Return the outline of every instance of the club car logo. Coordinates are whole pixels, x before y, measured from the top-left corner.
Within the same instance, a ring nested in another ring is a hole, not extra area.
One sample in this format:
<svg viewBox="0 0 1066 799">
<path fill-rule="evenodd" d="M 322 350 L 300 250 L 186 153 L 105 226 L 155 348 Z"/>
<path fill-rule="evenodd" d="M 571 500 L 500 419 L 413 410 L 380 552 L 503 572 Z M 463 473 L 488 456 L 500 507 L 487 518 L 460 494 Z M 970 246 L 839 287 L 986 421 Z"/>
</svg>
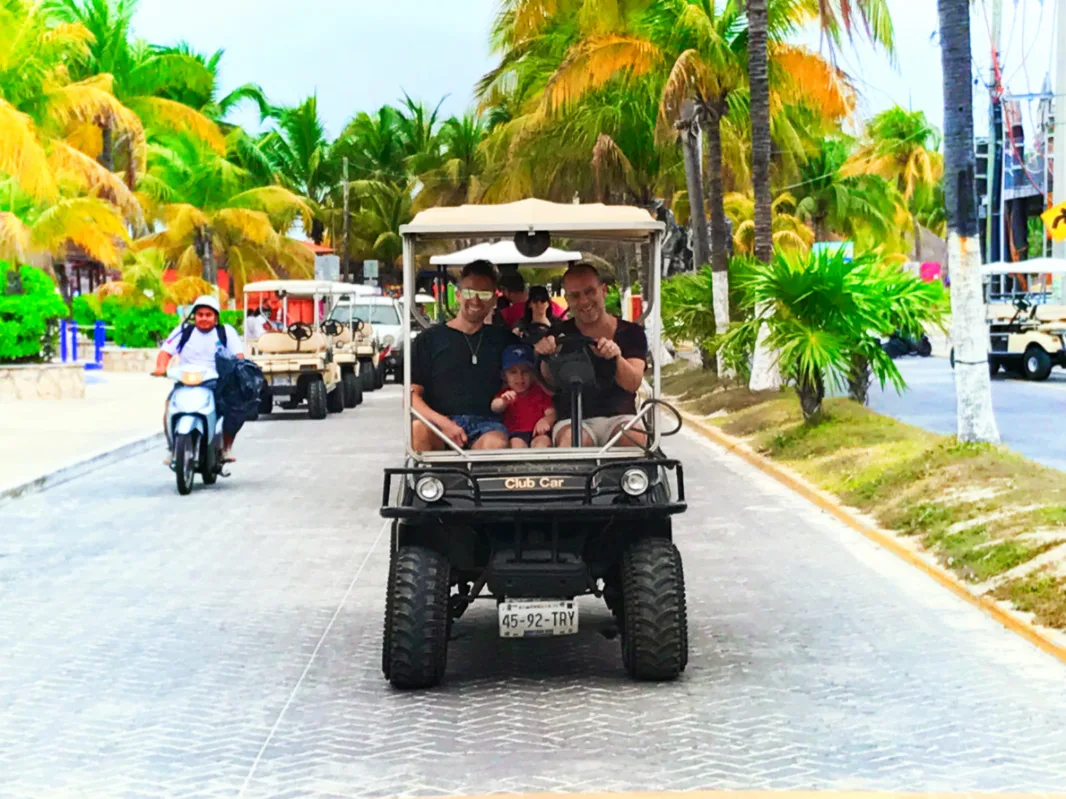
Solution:
<svg viewBox="0 0 1066 799">
<path fill-rule="evenodd" d="M 480 486 L 483 491 L 499 491 L 506 492 L 552 490 L 584 490 L 584 478 L 569 476 L 545 476 L 522 476 L 491 478 L 480 480 Z"/>
</svg>

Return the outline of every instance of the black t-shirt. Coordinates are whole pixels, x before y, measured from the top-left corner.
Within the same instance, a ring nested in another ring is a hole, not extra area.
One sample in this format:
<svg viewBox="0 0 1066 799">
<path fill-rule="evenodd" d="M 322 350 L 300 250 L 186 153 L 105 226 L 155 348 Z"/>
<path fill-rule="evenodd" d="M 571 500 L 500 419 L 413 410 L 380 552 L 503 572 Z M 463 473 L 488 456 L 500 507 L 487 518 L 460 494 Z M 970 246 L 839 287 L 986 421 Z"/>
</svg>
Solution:
<svg viewBox="0 0 1066 799">
<path fill-rule="evenodd" d="M 590 352 L 596 376 L 596 386 L 586 386 L 582 394 L 582 410 L 585 418 L 604 417 L 636 413 L 635 392 L 627 392 L 616 382 L 617 365 L 615 361 L 601 358 Z M 643 326 L 619 319 L 612 340 L 619 346 L 624 359 L 645 359 L 647 354 L 647 340 Z M 555 406 L 559 419 L 570 418 L 570 398 L 568 393 L 563 392 L 555 394 Z M 571 319 L 561 323 L 559 330 L 562 335 L 579 333 L 576 322 Z"/>
<path fill-rule="evenodd" d="M 467 415 L 492 416 L 491 403 L 502 384 L 501 371 L 503 350 L 510 344 L 518 343 L 518 339 L 508 330 L 486 324 L 471 336 L 441 323 L 425 330 L 414 341 L 412 347 L 412 383 L 424 387 L 424 400 L 435 411 L 447 416 Z M 475 352 L 477 363 L 472 362 Z"/>
</svg>

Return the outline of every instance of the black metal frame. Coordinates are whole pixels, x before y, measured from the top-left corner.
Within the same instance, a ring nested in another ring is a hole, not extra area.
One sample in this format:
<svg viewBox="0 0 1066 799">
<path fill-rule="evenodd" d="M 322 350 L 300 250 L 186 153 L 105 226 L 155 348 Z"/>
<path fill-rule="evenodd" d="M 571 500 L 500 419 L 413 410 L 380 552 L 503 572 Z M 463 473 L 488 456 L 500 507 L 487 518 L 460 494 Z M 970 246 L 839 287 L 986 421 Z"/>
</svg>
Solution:
<svg viewBox="0 0 1066 799">
<path fill-rule="evenodd" d="M 617 515 L 642 516 L 662 516 L 680 513 L 686 509 L 683 466 L 679 460 L 652 457 L 641 459 L 612 460 L 578 472 L 553 470 L 550 463 L 539 469 L 532 466 L 515 471 L 488 468 L 473 470 L 451 466 L 443 467 L 432 466 L 385 468 L 381 513 L 384 518 L 426 520 L 462 517 L 476 517 L 487 522 L 506 520 L 516 516 L 540 518 L 563 515 L 610 517 Z M 594 485 L 597 476 L 608 470 L 622 471 L 640 467 L 673 471 L 676 475 L 678 496 L 675 501 L 663 502 L 647 501 L 655 484 L 641 497 L 631 497 L 615 484 Z M 394 476 L 402 478 L 432 476 L 443 478 L 456 478 L 470 486 L 468 491 L 456 493 L 454 487 L 437 503 L 416 505 L 393 505 L 390 501 Z M 508 494 L 520 494 L 521 500 L 508 501 L 500 491 L 484 489 L 479 481 L 546 476 L 559 477 L 573 476 L 583 480 L 583 488 L 511 489 Z M 447 504 L 455 501 L 463 503 L 458 507 Z M 597 504 L 594 500 L 611 500 Z"/>
</svg>

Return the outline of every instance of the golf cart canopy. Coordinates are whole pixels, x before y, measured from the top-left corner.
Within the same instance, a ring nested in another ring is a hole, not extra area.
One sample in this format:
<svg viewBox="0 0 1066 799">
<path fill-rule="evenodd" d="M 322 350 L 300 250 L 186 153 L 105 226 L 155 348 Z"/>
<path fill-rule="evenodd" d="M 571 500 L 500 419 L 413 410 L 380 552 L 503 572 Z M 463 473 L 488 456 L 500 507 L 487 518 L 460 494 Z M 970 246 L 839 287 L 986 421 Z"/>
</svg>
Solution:
<svg viewBox="0 0 1066 799">
<path fill-rule="evenodd" d="M 379 290 L 373 287 L 361 284 L 338 282 L 331 282 L 327 293 L 332 296 L 342 297 L 347 295 L 352 297 L 379 296 Z"/>
<path fill-rule="evenodd" d="M 521 266 L 541 265 L 546 266 L 557 266 L 581 260 L 582 256 L 580 252 L 565 251 L 550 247 L 541 255 L 533 257 L 524 256 L 510 239 L 491 243 L 482 243 L 453 253 L 431 256 L 430 263 L 434 265 L 462 266 L 477 260 L 485 260 L 497 266 L 514 264 Z"/>
<path fill-rule="evenodd" d="M 1057 275 L 1066 274 L 1066 259 L 1044 258 L 1038 258 L 1015 262 L 999 262 L 983 265 L 980 272 L 984 276 L 1003 274 L 1050 274 Z"/>
<path fill-rule="evenodd" d="M 495 237 L 524 233 L 564 234 L 571 237 L 591 239 L 598 238 L 633 240 L 647 239 L 653 234 L 662 232 L 665 226 L 644 209 L 630 206 L 554 203 L 537 199 L 528 199 L 517 202 L 497 205 L 468 205 L 430 208 L 417 214 L 410 223 L 399 228 L 402 235 L 423 238 L 448 238 L 478 236 Z"/>
<path fill-rule="evenodd" d="M 246 284 L 243 288 L 244 293 L 276 292 L 283 291 L 292 296 L 305 296 L 328 295 L 332 293 L 331 288 L 334 284 L 329 281 L 307 280 L 268 280 Z"/>
</svg>

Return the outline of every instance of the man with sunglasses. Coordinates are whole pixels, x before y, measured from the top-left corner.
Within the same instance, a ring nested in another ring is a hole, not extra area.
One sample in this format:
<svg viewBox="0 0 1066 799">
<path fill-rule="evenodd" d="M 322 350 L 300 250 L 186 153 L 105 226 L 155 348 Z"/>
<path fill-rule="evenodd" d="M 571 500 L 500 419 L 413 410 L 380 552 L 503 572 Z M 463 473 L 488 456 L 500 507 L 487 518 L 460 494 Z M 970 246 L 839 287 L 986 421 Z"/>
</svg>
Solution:
<svg viewBox="0 0 1066 799">
<path fill-rule="evenodd" d="M 509 447 L 509 435 L 500 418 L 490 410 L 492 401 L 499 390 L 503 350 L 519 341 L 509 330 L 485 323 L 495 306 L 497 283 L 496 269 L 489 261 L 478 260 L 462 268 L 457 294 L 459 314 L 444 325 L 436 325 L 421 333 L 412 344 L 411 399 L 413 408 L 440 430 L 457 446 L 475 449 L 496 449 Z M 412 427 L 412 444 L 416 451 L 440 450 L 448 446 L 431 428 L 416 418 Z"/>
<path fill-rule="evenodd" d="M 647 342 L 644 330 L 640 325 L 617 318 L 608 313 L 605 306 L 607 289 L 595 267 L 579 261 L 569 268 L 563 278 L 563 286 L 571 317 L 560 326 L 558 335 L 580 334 L 596 340 L 596 346 L 590 346 L 596 378 L 595 385 L 585 387 L 582 396 L 583 419 L 582 446 L 603 446 L 636 415 L 636 393 L 644 377 Z M 571 446 L 569 396 L 562 392 L 556 395 L 557 422 L 553 431 L 555 446 Z M 621 446 L 643 445 L 647 438 L 638 422 L 617 442 Z M 545 336 L 535 346 L 536 353 L 548 357 L 556 351 L 556 336 Z M 551 386 L 551 375 L 546 363 L 542 362 L 542 374 Z"/>
</svg>

